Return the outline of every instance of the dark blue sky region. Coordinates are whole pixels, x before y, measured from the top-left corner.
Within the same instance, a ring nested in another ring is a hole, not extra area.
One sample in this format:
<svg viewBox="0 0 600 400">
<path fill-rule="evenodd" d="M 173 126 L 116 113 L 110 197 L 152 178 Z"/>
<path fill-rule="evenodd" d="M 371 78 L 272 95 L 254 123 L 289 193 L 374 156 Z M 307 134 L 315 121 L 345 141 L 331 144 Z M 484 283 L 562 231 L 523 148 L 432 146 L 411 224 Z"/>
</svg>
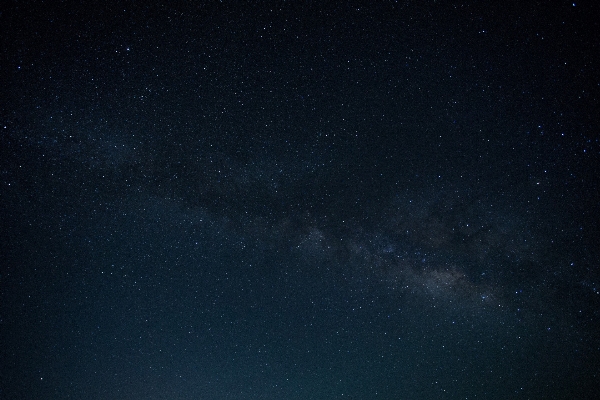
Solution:
<svg viewBox="0 0 600 400">
<path fill-rule="evenodd" d="M 598 9 L 585 3 L 377 2 L 235 2 L 147 3 L 8 2 L 0 8 L 0 223 L 0 399 L 594 399 L 600 370 L 599 138 Z"/>
</svg>

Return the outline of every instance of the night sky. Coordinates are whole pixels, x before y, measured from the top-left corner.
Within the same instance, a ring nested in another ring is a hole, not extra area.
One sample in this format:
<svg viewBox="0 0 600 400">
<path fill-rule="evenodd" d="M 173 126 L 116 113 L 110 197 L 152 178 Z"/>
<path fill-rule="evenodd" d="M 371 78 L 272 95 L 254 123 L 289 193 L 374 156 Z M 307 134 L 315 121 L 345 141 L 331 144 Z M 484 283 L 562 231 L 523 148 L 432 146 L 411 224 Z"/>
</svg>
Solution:
<svg viewBox="0 0 600 400">
<path fill-rule="evenodd" d="M 0 20 L 0 399 L 593 399 L 600 388 L 600 10 L 582 2 L 474 1 L 456 2 L 426 0 L 398 2 L 118 2 L 2 1 Z"/>
</svg>

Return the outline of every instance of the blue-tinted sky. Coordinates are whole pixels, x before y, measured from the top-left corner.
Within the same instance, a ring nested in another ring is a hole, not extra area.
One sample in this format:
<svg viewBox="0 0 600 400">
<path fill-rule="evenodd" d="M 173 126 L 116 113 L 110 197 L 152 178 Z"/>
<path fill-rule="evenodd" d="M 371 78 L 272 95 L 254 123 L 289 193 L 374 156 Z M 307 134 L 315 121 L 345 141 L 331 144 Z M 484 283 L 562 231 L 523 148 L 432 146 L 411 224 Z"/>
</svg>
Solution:
<svg viewBox="0 0 600 400">
<path fill-rule="evenodd" d="M 482 2 L 199 2 L 102 2 L 10 2 L 0 8 L 0 168 L 0 398 L 51 399 L 592 399 L 597 392 L 600 361 L 599 135 L 598 10 L 584 3 Z"/>
</svg>

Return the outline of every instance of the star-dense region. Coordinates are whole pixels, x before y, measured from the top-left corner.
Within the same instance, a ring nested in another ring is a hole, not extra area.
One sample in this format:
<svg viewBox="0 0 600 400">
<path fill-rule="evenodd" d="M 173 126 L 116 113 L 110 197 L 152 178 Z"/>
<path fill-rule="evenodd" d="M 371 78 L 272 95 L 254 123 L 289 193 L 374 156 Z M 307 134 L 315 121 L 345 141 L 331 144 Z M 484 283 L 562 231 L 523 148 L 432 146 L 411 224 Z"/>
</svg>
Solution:
<svg viewBox="0 0 600 400">
<path fill-rule="evenodd" d="M 599 16 L 597 7 L 584 2 L 366 1 L 362 2 L 136 2 L 5 1 L 0 8 L 0 399 L 596 399 L 600 380 L 600 134 Z"/>
</svg>

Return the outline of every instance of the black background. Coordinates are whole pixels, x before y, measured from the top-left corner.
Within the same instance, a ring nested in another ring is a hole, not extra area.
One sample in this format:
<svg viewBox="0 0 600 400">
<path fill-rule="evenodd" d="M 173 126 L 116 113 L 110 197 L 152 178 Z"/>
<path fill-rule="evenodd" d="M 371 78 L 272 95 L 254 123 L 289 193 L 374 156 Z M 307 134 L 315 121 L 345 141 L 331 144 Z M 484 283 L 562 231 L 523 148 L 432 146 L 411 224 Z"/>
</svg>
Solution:
<svg viewBox="0 0 600 400">
<path fill-rule="evenodd" d="M 583 2 L 288 2 L 8 2 L 1 7 L 0 370 L 0 398 L 163 399 L 419 399 L 596 398 L 599 367 L 599 138 L 598 10 Z"/>
</svg>

